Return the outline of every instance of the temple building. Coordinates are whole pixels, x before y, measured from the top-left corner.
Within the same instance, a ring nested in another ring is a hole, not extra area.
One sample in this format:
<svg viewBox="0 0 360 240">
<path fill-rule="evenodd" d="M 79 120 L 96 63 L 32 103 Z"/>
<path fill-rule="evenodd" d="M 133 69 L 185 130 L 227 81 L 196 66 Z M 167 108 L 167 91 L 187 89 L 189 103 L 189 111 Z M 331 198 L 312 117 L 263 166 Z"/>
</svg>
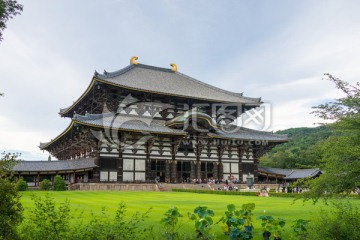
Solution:
<svg viewBox="0 0 360 240">
<path fill-rule="evenodd" d="M 171 68 L 162 68 L 137 63 L 137 57 L 132 57 L 129 66 L 114 72 L 95 73 L 87 89 L 71 106 L 60 110 L 60 117 L 71 118 L 71 122 L 65 130 L 49 142 L 40 144 L 40 149 L 47 151 L 60 161 L 43 162 L 42 171 L 39 163 L 33 170 L 28 167 L 19 165 L 14 169 L 17 174 L 22 175 L 60 174 L 67 175 L 71 182 L 83 181 L 88 182 L 152 182 L 156 179 L 162 182 L 175 183 L 207 178 L 222 179 L 236 179 L 240 182 L 245 182 L 250 176 L 256 184 L 259 176 L 258 167 L 258 158 L 276 145 L 288 141 L 287 136 L 240 127 L 235 121 L 247 111 L 258 108 L 262 103 L 260 98 L 247 97 L 242 94 L 223 90 L 192 78 L 177 71 L 177 64 L 171 64 Z"/>
</svg>

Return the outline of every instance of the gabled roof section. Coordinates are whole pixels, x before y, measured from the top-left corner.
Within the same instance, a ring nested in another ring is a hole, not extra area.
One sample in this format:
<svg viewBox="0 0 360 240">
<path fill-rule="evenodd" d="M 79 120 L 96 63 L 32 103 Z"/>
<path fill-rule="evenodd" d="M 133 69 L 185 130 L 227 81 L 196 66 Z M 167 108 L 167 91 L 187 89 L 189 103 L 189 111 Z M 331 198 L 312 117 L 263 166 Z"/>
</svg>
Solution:
<svg viewBox="0 0 360 240">
<path fill-rule="evenodd" d="M 214 132 L 208 134 L 209 136 L 210 137 L 224 139 L 230 139 L 247 140 L 260 141 L 279 142 L 279 143 L 288 141 L 288 137 L 287 135 L 279 134 L 275 134 L 271 132 L 265 132 L 242 127 L 234 126 L 232 128 L 227 128 L 230 129 L 229 131 L 220 130 L 223 129 L 227 129 L 226 125 L 220 125 L 218 130 Z"/>
<path fill-rule="evenodd" d="M 96 77 L 100 79 L 119 86 L 128 87 L 133 89 L 147 91 L 151 92 L 197 99 L 201 99 L 222 102 L 231 102 L 238 103 L 259 105 L 261 102 L 260 98 L 254 98 L 244 97 L 241 93 L 237 93 L 224 90 L 205 83 L 178 72 L 175 72 L 170 69 L 162 68 L 141 64 L 135 64 L 114 72 L 104 72 L 104 74 L 98 74 Z"/>
<path fill-rule="evenodd" d="M 21 161 L 16 164 L 13 168 L 12 171 L 17 172 L 27 172 L 58 171 L 78 170 L 85 169 L 90 169 L 98 167 L 94 162 L 93 158 L 86 158 L 82 159 L 67 160 L 49 161 Z"/>
<path fill-rule="evenodd" d="M 261 172 L 262 172 L 275 175 L 279 175 L 286 176 L 293 172 L 293 170 L 291 169 L 282 169 L 278 168 L 262 167 L 258 167 L 258 171 Z"/>
<path fill-rule="evenodd" d="M 258 167 L 258 171 L 261 172 L 269 174 L 277 175 L 281 175 L 284 176 L 284 179 L 295 179 L 312 178 L 317 176 L 323 172 L 319 169 L 282 169 L 278 168 L 262 167 Z"/>
<path fill-rule="evenodd" d="M 84 125 L 103 128 L 109 128 L 118 130 L 142 132 L 159 133 L 163 134 L 186 135 L 184 131 L 167 127 L 164 120 L 155 119 L 150 117 L 140 117 L 135 115 L 117 114 L 111 113 L 97 114 L 90 114 L 80 115 L 76 114 L 73 119 L 77 123 Z"/>
<path fill-rule="evenodd" d="M 285 177 L 285 179 L 295 179 L 308 178 L 312 178 L 320 174 L 322 174 L 322 171 L 318 169 L 294 169 L 290 174 Z"/>
<path fill-rule="evenodd" d="M 230 92 L 214 86 L 210 85 L 178 72 L 170 69 L 163 68 L 141 64 L 133 64 L 114 72 L 105 72 L 102 74 L 95 72 L 92 82 L 87 89 L 77 101 L 71 106 L 67 108 L 60 109 L 60 114 L 63 116 L 74 108 L 79 101 L 86 96 L 96 82 L 99 82 L 115 86 L 144 92 L 148 92 L 179 97 L 225 103 L 234 103 L 252 106 L 258 106 L 262 103 L 260 98 L 254 98 L 246 97 L 241 93 Z"/>
<path fill-rule="evenodd" d="M 59 140 L 64 136 L 71 132 L 74 126 L 81 125 L 100 129 L 100 130 L 104 129 L 129 131 L 130 132 L 151 133 L 155 134 L 186 135 L 187 133 L 181 130 L 177 129 L 173 129 L 165 126 L 165 120 L 154 119 L 150 117 L 141 117 L 133 115 L 116 114 L 109 112 L 111 113 L 97 114 L 87 114 L 83 115 L 75 114 L 70 124 L 63 132 L 50 142 L 46 143 L 40 143 L 40 149 L 44 150 Z"/>
</svg>

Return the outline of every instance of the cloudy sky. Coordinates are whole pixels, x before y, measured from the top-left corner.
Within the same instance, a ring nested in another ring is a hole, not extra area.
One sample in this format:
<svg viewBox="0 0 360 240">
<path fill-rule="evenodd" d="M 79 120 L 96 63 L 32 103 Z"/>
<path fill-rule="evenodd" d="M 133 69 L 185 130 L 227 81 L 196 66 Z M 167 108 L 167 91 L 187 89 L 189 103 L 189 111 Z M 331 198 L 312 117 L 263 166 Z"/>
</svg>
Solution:
<svg viewBox="0 0 360 240">
<path fill-rule="evenodd" d="M 276 130 L 295 127 L 312 127 L 319 120 L 310 114 L 311 107 L 341 96 L 330 82 L 323 80 L 323 73 L 329 73 L 352 83 L 359 81 L 360 45 L 360 1 L 299 1 L 241 1 L 237 0 L 219 1 L 206 0 L 192 1 L 161 0 L 53 1 L 18 0 L 24 5 L 23 13 L 10 21 L 4 33 L 4 39 L 0 44 L 0 92 L 5 92 L 5 97 L 0 98 L 0 150 L 22 152 L 22 159 L 47 159 L 48 153 L 39 150 L 38 145 L 55 137 L 68 126 L 70 120 L 58 116 L 59 109 L 67 107 L 81 95 L 90 82 L 95 70 L 115 71 L 128 65 L 131 56 L 137 55 L 140 63 L 168 68 L 170 63 L 175 62 L 180 72 L 205 82 L 231 91 L 242 92 L 247 96 L 259 97 L 272 104 L 272 124 L 270 130 Z"/>
</svg>

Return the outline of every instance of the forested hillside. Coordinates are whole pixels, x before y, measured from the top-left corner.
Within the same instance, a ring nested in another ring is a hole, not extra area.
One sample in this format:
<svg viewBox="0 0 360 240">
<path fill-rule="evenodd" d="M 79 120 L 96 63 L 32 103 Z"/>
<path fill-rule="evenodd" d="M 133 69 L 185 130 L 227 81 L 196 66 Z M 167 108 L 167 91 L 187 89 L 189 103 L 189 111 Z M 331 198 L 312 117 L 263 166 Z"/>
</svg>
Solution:
<svg viewBox="0 0 360 240">
<path fill-rule="evenodd" d="M 282 130 L 275 133 L 282 134 L 286 134 L 289 136 L 290 142 L 279 145 L 274 148 L 260 159 L 260 166 L 274 167 L 279 168 L 286 168 L 290 169 L 297 168 L 316 168 L 321 167 L 321 163 L 318 156 L 317 149 L 314 147 L 333 134 L 330 128 L 325 126 L 319 126 L 321 127 L 309 128 L 294 128 Z"/>
</svg>

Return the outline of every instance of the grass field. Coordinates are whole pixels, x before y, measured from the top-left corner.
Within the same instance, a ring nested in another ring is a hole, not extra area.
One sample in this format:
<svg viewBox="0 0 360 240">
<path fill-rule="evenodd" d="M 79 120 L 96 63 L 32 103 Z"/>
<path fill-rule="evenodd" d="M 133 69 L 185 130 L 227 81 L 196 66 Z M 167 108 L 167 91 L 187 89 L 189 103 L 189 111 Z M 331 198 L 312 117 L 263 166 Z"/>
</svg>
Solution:
<svg viewBox="0 0 360 240">
<path fill-rule="evenodd" d="M 71 207 L 75 215 L 83 211 L 83 217 L 85 222 L 90 216 L 91 212 L 100 213 L 103 206 L 112 218 L 119 204 L 122 200 L 126 203 L 129 215 L 135 211 L 144 212 L 152 207 L 147 223 L 154 225 L 156 232 L 160 229 L 160 220 L 167 209 L 171 206 L 176 206 L 183 215 L 182 222 L 183 226 L 181 231 L 185 232 L 194 231 L 193 224 L 187 217 L 187 213 L 192 211 L 198 206 L 206 206 L 215 211 L 215 222 L 221 217 L 226 209 L 227 204 L 234 203 L 238 208 L 244 203 L 254 202 L 256 206 L 254 213 L 256 217 L 263 214 L 266 209 L 266 214 L 276 217 L 283 217 L 286 221 L 286 232 L 283 239 L 288 239 L 287 235 L 291 232 L 290 227 L 294 219 L 310 219 L 319 213 L 320 209 L 329 207 L 321 203 L 314 205 L 308 201 L 304 206 L 302 201 L 298 201 L 294 203 L 292 198 L 285 198 L 271 197 L 267 198 L 246 196 L 233 196 L 174 192 L 151 192 L 117 191 L 68 191 L 64 192 L 50 192 L 50 194 L 59 203 L 69 198 Z M 22 203 L 25 209 L 25 214 L 30 211 L 33 206 L 31 195 L 43 196 L 48 192 L 36 191 L 22 192 Z M 259 220 L 254 220 L 254 239 L 261 239 L 261 228 Z M 213 229 L 218 239 L 227 239 L 222 233 L 219 225 L 215 225 Z M 353 200 L 360 206 L 360 200 Z"/>
</svg>

